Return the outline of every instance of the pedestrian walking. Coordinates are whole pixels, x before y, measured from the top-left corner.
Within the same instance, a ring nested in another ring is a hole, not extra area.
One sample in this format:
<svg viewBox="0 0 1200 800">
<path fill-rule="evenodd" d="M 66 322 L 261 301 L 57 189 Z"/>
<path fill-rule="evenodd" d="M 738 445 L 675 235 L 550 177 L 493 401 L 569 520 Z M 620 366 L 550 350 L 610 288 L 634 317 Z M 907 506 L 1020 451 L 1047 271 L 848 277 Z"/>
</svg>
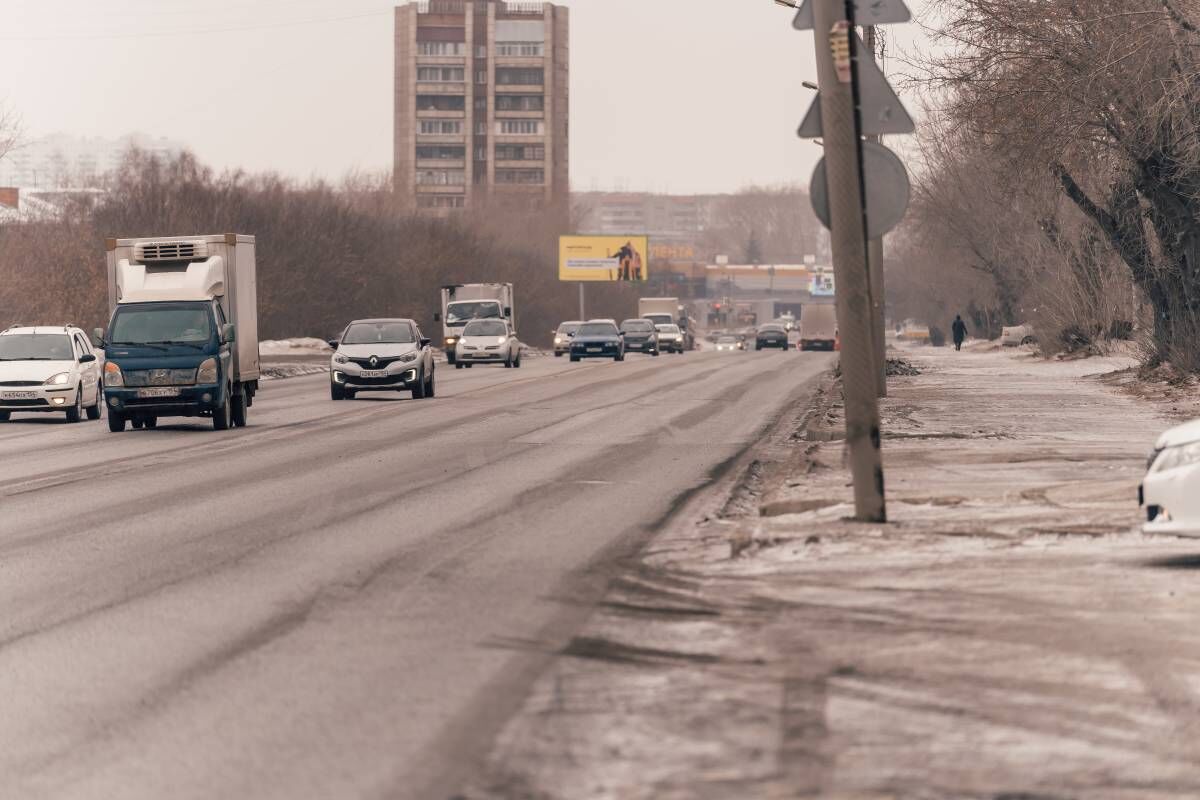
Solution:
<svg viewBox="0 0 1200 800">
<path fill-rule="evenodd" d="M 952 335 L 956 351 L 961 351 L 962 345 L 967 335 L 967 329 L 965 324 L 960 315 L 957 315 L 952 325 Z"/>
</svg>

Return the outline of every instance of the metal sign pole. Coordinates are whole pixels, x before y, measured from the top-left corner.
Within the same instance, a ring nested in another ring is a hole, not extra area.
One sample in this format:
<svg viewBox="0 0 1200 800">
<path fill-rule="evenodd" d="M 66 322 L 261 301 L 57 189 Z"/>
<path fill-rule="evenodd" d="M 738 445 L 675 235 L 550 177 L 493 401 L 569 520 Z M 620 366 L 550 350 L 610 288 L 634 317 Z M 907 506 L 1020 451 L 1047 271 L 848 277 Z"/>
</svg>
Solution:
<svg viewBox="0 0 1200 800">
<path fill-rule="evenodd" d="M 587 318 L 585 312 L 585 283 L 581 281 L 579 284 L 579 319 L 585 322 Z"/>
</svg>

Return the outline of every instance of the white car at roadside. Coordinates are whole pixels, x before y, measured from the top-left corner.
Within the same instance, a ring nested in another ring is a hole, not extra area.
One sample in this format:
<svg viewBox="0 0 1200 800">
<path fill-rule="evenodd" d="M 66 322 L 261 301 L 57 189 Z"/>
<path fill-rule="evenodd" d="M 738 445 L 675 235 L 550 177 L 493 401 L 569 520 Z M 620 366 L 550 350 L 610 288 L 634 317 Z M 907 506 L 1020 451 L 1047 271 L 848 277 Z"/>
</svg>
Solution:
<svg viewBox="0 0 1200 800">
<path fill-rule="evenodd" d="M 521 352 L 522 346 L 513 327 L 504 319 L 478 319 L 470 322 L 466 325 L 456 346 L 455 359 L 456 368 L 468 368 L 477 363 L 503 364 L 507 368 L 519 368 L 521 364 Z"/>
<path fill-rule="evenodd" d="M 0 422 L 7 422 L 13 412 L 64 412 L 68 422 L 79 422 L 85 414 L 91 420 L 100 419 L 103 403 L 101 365 L 82 329 L 67 326 L 10 327 L 0 332 Z"/>
<path fill-rule="evenodd" d="M 1200 420 L 1195 420 L 1168 430 L 1160 436 L 1151 457 L 1147 473 L 1139 489 L 1139 502 L 1145 514 L 1143 533 L 1195 537 L 1200 537 L 1200 436 Z"/>
</svg>

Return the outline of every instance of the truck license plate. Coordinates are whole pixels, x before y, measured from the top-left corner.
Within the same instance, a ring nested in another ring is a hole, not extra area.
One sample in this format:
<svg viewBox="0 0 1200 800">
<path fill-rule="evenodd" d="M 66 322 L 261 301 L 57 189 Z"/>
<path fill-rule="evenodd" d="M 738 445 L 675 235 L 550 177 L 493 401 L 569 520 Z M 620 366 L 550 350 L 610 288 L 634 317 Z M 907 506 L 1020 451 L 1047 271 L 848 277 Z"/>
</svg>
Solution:
<svg viewBox="0 0 1200 800">
<path fill-rule="evenodd" d="M 359 374 L 364 378 L 382 378 L 387 376 L 387 372 L 384 370 L 364 370 Z"/>
<path fill-rule="evenodd" d="M 0 393 L 0 399 L 18 400 L 19 399 L 35 399 L 37 395 L 33 392 L 28 391 L 22 392 L 9 391 L 7 392 Z"/>
<path fill-rule="evenodd" d="M 172 387 L 157 387 L 155 388 L 149 388 L 139 389 L 137 393 L 137 398 L 157 398 L 178 397 L 181 389 Z"/>
</svg>

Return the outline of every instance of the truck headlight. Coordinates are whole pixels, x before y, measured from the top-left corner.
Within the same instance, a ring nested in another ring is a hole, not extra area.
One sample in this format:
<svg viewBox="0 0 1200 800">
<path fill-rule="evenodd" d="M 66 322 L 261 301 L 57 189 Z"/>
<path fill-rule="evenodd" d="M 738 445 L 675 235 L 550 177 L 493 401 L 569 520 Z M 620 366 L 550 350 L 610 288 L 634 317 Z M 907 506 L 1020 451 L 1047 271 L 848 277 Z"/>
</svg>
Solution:
<svg viewBox="0 0 1200 800">
<path fill-rule="evenodd" d="M 218 379 L 218 361 L 214 358 L 210 358 L 202 362 L 197 373 L 197 383 L 204 384 L 210 384 L 217 383 Z"/>
<path fill-rule="evenodd" d="M 104 384 L 108 387 L 124 387 L 125 383 L 121 370 L 117 364 L 106 360 L 104 368 Z"/>
<path fill-rule="evenodd" d="M 65 372 L 54 375 L 44 381 L 44 385 L 51 386 L 59 386 L 66 385 L 70 380 L 70 373 Z"/>
</svg>

